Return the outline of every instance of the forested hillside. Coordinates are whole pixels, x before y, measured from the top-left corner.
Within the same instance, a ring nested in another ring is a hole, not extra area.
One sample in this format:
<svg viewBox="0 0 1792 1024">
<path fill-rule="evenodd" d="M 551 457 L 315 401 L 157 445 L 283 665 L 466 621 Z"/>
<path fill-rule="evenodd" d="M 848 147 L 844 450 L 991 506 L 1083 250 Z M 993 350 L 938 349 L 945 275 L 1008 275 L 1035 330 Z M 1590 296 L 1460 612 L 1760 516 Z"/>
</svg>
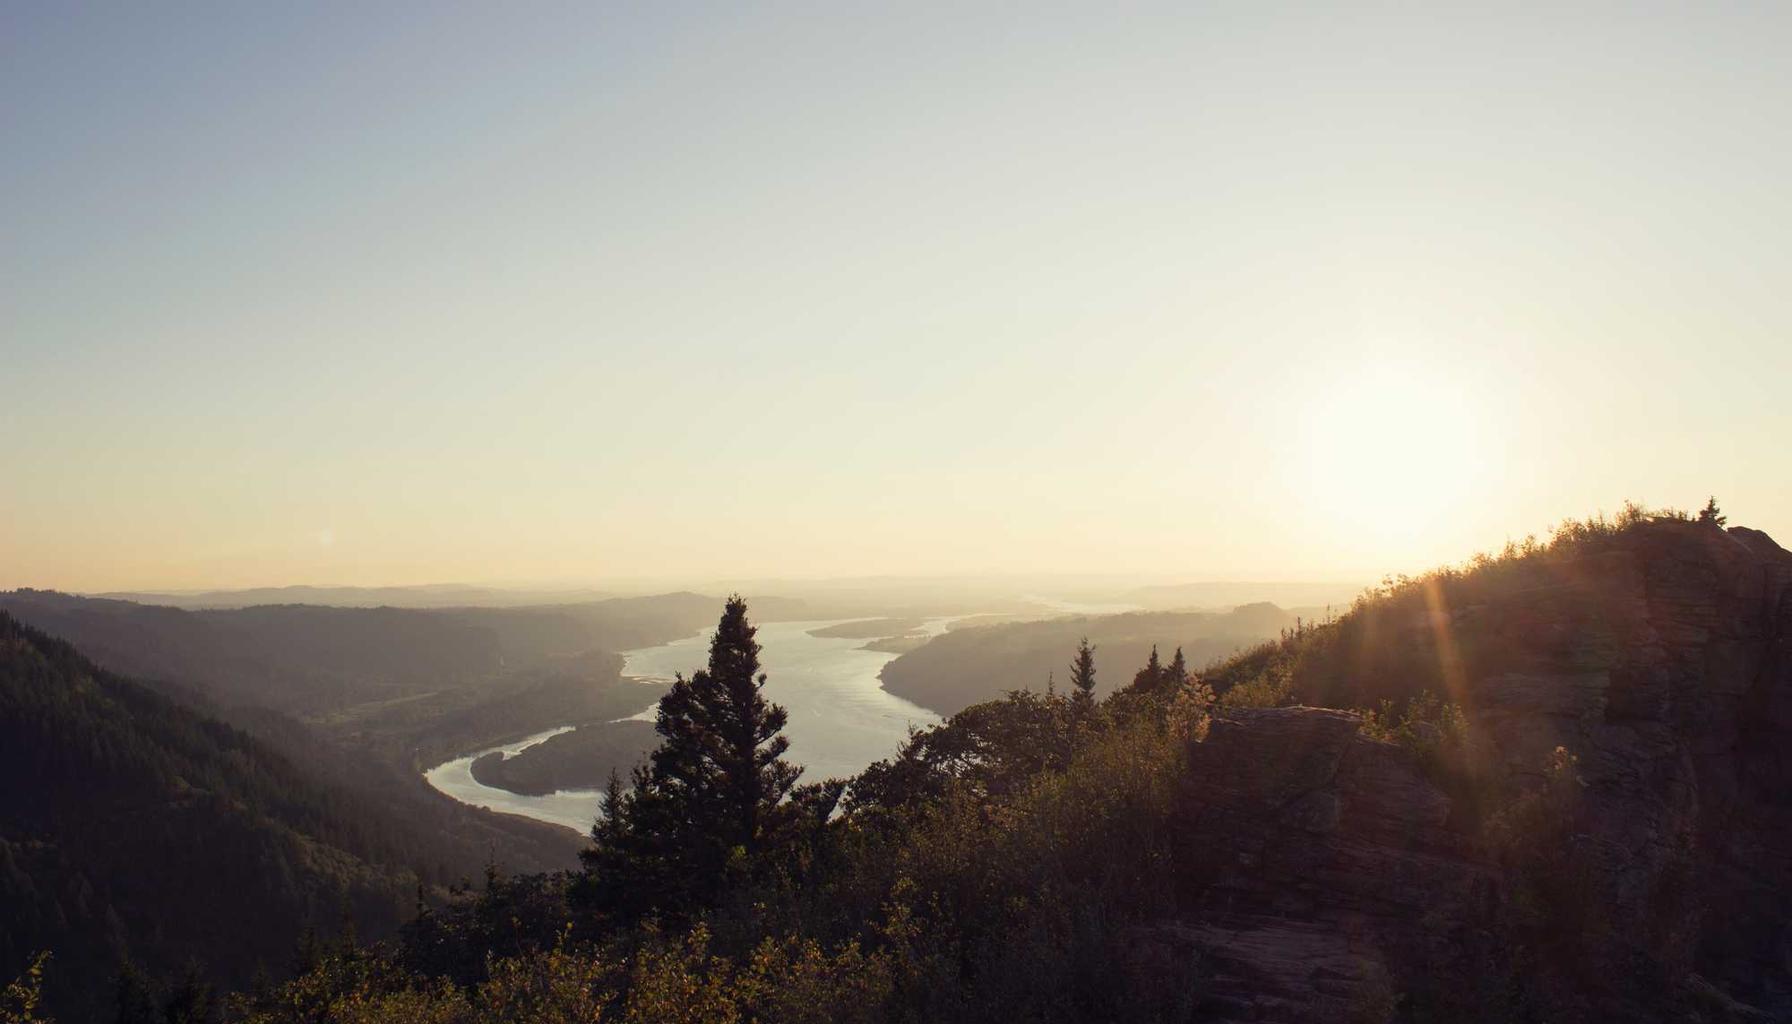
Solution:
<svg viewBox="0 0 1792 1024">
<path fill-rule="evenodd" d="M 1616 522 L 1568 523 L 1553 540 L 1384 588 L 1335 621 L 1302 627 L 1191 676 L 1144 668 L 1103 700 L 1090 694 L 1087 662 L 1057 694 L 1020 693 L 965 709 L 844 786 L 804 779 L 780 757 L 783 712 L 757 694 L 757 649 L 740 610 L 730 606 L 713 640 L 709 668 L 670 691 L 659 707 L 660 747 L 629 788 L 612 791 L 582 872 L 489 880 L 483 891 L 417 920 L 394 945 L 338 950 L 295 984 L 234 1002 L 230 1017 L 263 1023 L 367 1020 L 890 1021 L 1759 1021 L 1792 1013 L 1787 957 L 1792 821 L 1782 749 L 1792 731 L 1792 556 L 1757 532 L 1631 511 Z"/>
<path fill-rule="evenodd" d="M 702 625 L 714 600 L 685 594 L 524 609 L 438 609 L 356 608 L 286 605 L 195 611 L 35 591 L 0 594 L 0 606 L 21 621 L 73 642 L 102 665 L 147 680 L 165 680 L 197 689 L 222 706 L 251 705 L 317 719 L 357 707 L 369 712 L 389 703 L 484 684 L 507 673 L 537 668 L 590 652 L 613 652 L 690 635 Z"/>
<path fill-rule="evenodd" d="M 454 609 L 333 608 L 291 605 L 193 611 L 29 590 L 0 594 L 0 609 L 74 644 L 104 667 L 134 678 L 205 714 L 236 724 L 330 782 L 386 806 L 389 814 L 441 835 L 430 856 L 446 870 L 476 873 L 488 858 L 518 871 L 570 865 L 577 837 L 563 829 L 465 807 L 428 788 L 419 772 L 453 756 L 566 723 L 601 722 L 640 710 L 639 692 L 621 681 L 622 649 L 689 636 L 710 613 L 715 600 L 683 593 L 534 608 Z"/>
<path fill-rule="evenodd" d="M 427 909 L 388 943 L 335 945 L 310 959 L 302 978 L 210 1005 L 207 1015 L 260 1024 L 413 1020 L 457 1024 L 516 1020 L 735 1021 L 1512 1021 L 1760 1021 L 1791 1014 L 1792 819 L 1784 747 L 1792 732 L 1792 556 L 1756 531 L 1631 509 L 1616 521 L 1569 522 L 1551 539 L 1380 588 L 1335 620 L 1306 624 L 1192 673 L 1173 661 L 1146 663 L 1101 697 L 1087 656 L 1054 693 L 1018 692 L 964 709 L 851 780 L 812 780 L 783 758 L 785 711 L 764 699 L 759 650 L 743 604 L 731 601 L 712 639 L 708 667 L 672 687 L 659 705 L 653 756 L 607 796 L 580 870 L 516 876 L 492 872 L 481 890 Z M 100 785 L 8 798 L 30 816 L 8 846 L 31 906 L 80 915 L 125 891 L 113 855 L 200 867 L 282 912 L 336 891 L 372 917 L 399 903 L 375 844 L 245 739 L 93 669 L 65 647 L 13 626 L 9 650 L 32 709 L 19 715 L 32 764 L 6 762 L 16 780 L 40 768 Z M 72 957 L 51 963 L 51 984 L 92 983 L 95 955 L 74 935 Z M 155 893 L 117 931 L 180 927 Z M 96 834 L 143 801 L 171 826 Z M 208 853 L 160 849 L 188 832 L 212 838 Z M 126 707 L 169 738 L 144 738 L 117 719 Z M 164 898 L 204 899 L 176 877 Z M 232 927 L 212 900 L 209 928 Z"/>
<path fill-rule="evenodd" d="M 226 609 L 265 605 L 318 605 L 338 607 L 448 608 L 495 607 L 578 603 L 602 600 L 614 595 L 589 589 L 537 590 L 446 584 L 387 587 L 338 587 L 297 585 L 176 593 L 136 592 L 125 591 L 100 593 L 91 596 L 138 603 L 192 609 Z"/>
<path fill-rule="evenodd" d="M 333 935 L 347 922 L 370 936 L 390 932 L 412 909 L 420 882 L 437 886 L 452 879 L 414 866 L 442 862 L 437 836 L 412 830 L 403 814 L 315 780 L 309 773 L 237 729 L 200 716 L 149 689 L 96 667 L 71 647 L 0 613 L 0 907 L 0 974 L 15 974 L 33 950 L 53 950 L 52 1002 L 75 1012 L 110 1003 L 110 984 L 121 961 L 134 961 L 152 976 L 179 973 L 193 957 L 216 979 L 244 985 L 258 966 L 284 972 L 305 929 Z"/>
<path fill-rule="evenodd" d="M 1069 654 L 1085 636 L 1094 645 L 1099 695 L 1125 687 L 1155 645 L 1166 662 L 1179 646 L 1190 664 L 1201 665 L 1277 635 L 1296 624 L 1297 614 L 1270 604 L 1245 605 L 1229 612 L 1159 612 L 1064 618 L 953 629 L 900 656 L 882 669 L 884 689 L 945 715 L 1016 689 L 1045 690 L 1050 679 L 1067 686 Z"/>
</svg>

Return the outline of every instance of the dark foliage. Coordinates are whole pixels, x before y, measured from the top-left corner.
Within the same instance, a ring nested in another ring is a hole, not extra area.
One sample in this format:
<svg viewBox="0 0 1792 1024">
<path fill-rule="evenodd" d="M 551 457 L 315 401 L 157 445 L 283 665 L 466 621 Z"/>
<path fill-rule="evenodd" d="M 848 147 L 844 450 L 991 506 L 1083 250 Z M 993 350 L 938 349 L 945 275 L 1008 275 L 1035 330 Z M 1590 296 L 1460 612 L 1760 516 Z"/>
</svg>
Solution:
<svg viewBox="0 0 1792 1024">
<path fill-rule="evenodd" d="M 430 862 L 431 836 L 405 832 L 379 806 L 319 783 L 279 754 L 237 729 L 200 716 L 159 694 L 95 667 L 71 647 L 0 614 L 0 907 L 0 974 L 12 976 L 36 949 L 54 949 L 59 969 L 49 976 L 52 1005 L 80 1009 L 110 994 L 74 980 L 108 979 L 128 959 L 155 977 L 181 976 L 195 956 L 213 973 L 200 978 L 242 986 L 258 966 L 284 967 L 298 935 L 307 927 L 335 930 L 345 918 L 369 934 L 389 932 L 397 925 L 420 879 L 409 865 Z"/>
<path fill-rule="evenodd" d="M 787 717 L 785 710 L 763 698 L 764 674 L 759 671 L 759 647 L 742 598 L 731 597 L 712 637 L 707 668 L 677 680 L 659 703 L 655 728 L 663 742 L 634 774 L 631 788 L 623 793 L 613 779 L 592 834 L 593 847 L 581 854 L 586 869 L 588 902 L 600 915 L 630 922 L 651 914 L 679 917 L 716 904 L 727 890 L 737 888 L 773 869 L 786 848 L 832 812 L 841 783 L 794 789 L 802 770 L 782 759 L 790 741 L 780 734 Z"/>
<path fill-rule="evenodd" d="M 454 609 L 344 608 L 298 605 L 275 605 L 195 611 L 39 591 L 0 592 L 0 607 L 24 623 L 71 642 L 102 667 L 154 684 L 170 684 L 203 696 L 225 710 L 250 705 L 313 718 L 353 712 L 358 720 L 392 702 L 507 680 L 520 690 L 548 669 L 571 666 L 568 659 L 684 637 L 700 627 L 713 603 L 694 594 L 610 600 L 578 605 L 504 609 Z M 494 705 L 479 712 L 489 719 Z"/>
<path fill-rule="evenodd" d="M 1205 664 L 1276 636 L 1300 615 L 1268 604 L 1252 604 L 1226 612 L 1150 612 L 957 627 L 901 655 L 882 669 L 884 689 L 946 715 L 1019 689 L 1040 689 L 1050 674 L 1067 691 L 1065 658 L 1085 636 L 1094 648 L 1099 678 L 1093 695 L 1099 698 L 1126 687 L 1155 644 L 1164 653 L 1180 647 L 1191 664 Z"/>
<path fill-rule="evenodd" d="M 1275 640 L 1190 676 L 1184 658 L 1149 658 L 1127 686 L 1099 701 L 1085 685 L 1064 696 L 1020 691 L 964 709 L 853 779 L 835 816 L 837 789 L 803 790 L 780 757 L 782 714 L 761 695 L 756 648 L 744 606 L 731 602 L 712 643 L 710 667 L 677 686 L 659 714 L 661 745 L 627 790 L 614 780 L 586 873 L 507 878 L 495 873 L 442 909 L 426 909 L 393 946 L 329 949 L 295 982 L 234 1001 L 231 1016 L 256 1023 L 399 1020 L 470 1024 L 495 1020 L 756 1021 L 1192 1021 L 1262 1009 L 1226 1000 L 1252 980 L 1229 975 L 1224 936 L 1200 935 L 1203 917 L 1241 893 L 1220 883 L 1270 833 L 1284 845 L 1411 864 L 1461 857 L 1475 882 L 1453 917 L 1407 923 L 1466 949 L 1474 969 L 1431 976 L 1424 946 L 1400 950 L 1389 971 L 1361 984 L 1314 970 L 1314 989 L 1349 988 L 1350 1004 L 1324 1020 L 1598 1020 L 1592 1009 L 1643 977 L 1614 971 L 1610 953 L 1633 939 L 1612 933 L 1586 836 L 1594 824 L 1574 754 L 1558 746 L 1545 763 L 1516 766 L 1487 756 L 1466 678 L 1485 678 L 1530 655 L 1571 667 L 1609 642 L 1609 627 L 1558 584 L 1594 587 L 1614 543 L 1721 543 L 1725 537 L 1681 521 L 1657 529 L 1635 517 L 1617 524 L 1575 524 L 1552 542 L 1383 588 L 1338 620 L 1298 623 Z M 1343 724 L 1355 781 L 1399 779 L 1414 808 L 1441 808 L 1422 849 L 1376 814 L 1335 835 L 1311 813 L 1306 743 L 1285 751 L 1303 800 L 1272 799 L 1263 820 L 1204 817 L 1196 792 L 1226 785 L 1212 758 L 1251 751 L 1221 745 L 1248 714 L 1212 721 L 1213 682 L 1233 706 L 1324 700 L 1362 710 L 1357 717 L 1305 709 L 1255 718 L 1322 716 Z M 1650 988 L 1666 1020 L 1757 1019 L 1710 984 L 1682 992 Z M 1477 599 L 1514 595 L 1503 650 L 1476 640 Z M 1321 878 L 1269 895 L 1298 923 L 1304 902 L 1354 892 Z M 1431 630 L 1441 600 L 1458 626 L 1454 642 Z M 1680 904 L 1663 895 L 1662 928 L 1678 927 Z M 1073 676 L 1094 667 L 1089 643 Z M 1551 629 L 1533 629 L 1532 606 Z"/>
<path fill-rule="evenodd" d="M 1079 642 L 1075 658 L 1071 665 L 1072 702 L 1080 709 L 1086 710 L 1093 705 L 1093 694 L 1096 684 L 1096 670 L 1094 658 L 1094 648 L 1085 636 Z"/>
</svg>

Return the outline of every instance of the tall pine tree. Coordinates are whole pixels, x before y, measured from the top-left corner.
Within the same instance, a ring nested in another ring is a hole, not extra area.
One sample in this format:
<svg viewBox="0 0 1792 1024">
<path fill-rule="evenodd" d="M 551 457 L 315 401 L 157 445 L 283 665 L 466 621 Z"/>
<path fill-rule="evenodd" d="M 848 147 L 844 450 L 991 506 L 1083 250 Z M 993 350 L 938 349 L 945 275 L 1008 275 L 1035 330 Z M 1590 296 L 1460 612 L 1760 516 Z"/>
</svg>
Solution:
<svg viewBox="0 0 1792 1024">
<path fill-rule="evenodd" d="M 1143 692 L 1156 692 L 1161 688 L 1164 676 L 1164 671 L 1160 658 L 1157 645 L 1153 644 L 1147 665 L 1137 672 L 1131 685 L 1133 689 Z"/>
<path fill-rule="evenodd" d="M 1093 706 L 1093 691 L 1096 680 L 1096 672 L 1094 660 L 1094 648 L 1085 636 L 1079 643 L 1076 657 L 1071 666 L 1073 691 L 1071 696 L 1073 707 L 1083 711 Z"/>
<path fill-rule="evenodd" d="M 679 914 L 712 904 L 731 886 L 749 879 L 773 849 L 786 845 L 802 832 L 798 825 L 824 823 L 840 793 L 839 784 L 806 787 L 787 803 L 802 769 L 783 760 L 789 741 L 780 734 L 788 716 L 783 708 L 764 699 L 757 644 L 744 599 L 731 596 L 711 641 L 707 668 L 677 681 L 659 702 L 655 727 L 663 741 L 646 763 L 635 770 L 627 791 L 613 778 L 592 831 L 593 847 L 582 853 L 588 892 L 600 913 L 628 920 L 652 913 Z"/>
<path fill-rule="evenodd" d="M 1190 681 L 1190 675 L 1182 648 L 1178 646 L 1175 650 L 1173 658 L 1164 675 L 1165 687 L 1172 692 L 1179 689 Z"/>
</svg>

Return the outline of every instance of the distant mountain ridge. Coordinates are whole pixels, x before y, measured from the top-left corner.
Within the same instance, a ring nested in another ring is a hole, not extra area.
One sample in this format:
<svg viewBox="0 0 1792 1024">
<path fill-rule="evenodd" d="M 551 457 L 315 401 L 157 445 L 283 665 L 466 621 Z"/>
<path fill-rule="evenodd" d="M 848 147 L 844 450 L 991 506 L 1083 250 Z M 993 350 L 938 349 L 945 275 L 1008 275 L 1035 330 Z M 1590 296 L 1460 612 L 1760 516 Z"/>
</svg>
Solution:
<svg viewBox="0 0 1792 1024">
<path fill-rule="evenodd" d="M 1319 581 L 1254 582 L 1250 581 L 1201 581 L 1196 582 L 1142 586 L 1124 592 L 1119 599 L 1138 605 L 1143 610 L 1221 610 L 1241 605 L 1268 602 L 1284 607 L 1335 606 L 1342 612 L 1362 590 L 1363 584 Z"/>
<path fill-rule="evenodd" d="M 191 609 L 221 609 L 278 604 L 301 604 L 353 607 L 439 608 L 458 607 L 503 607 L 588 602 L 618 596 L 612 592 L 589 588 L 505 588 L 459 584 L 429 584 L 421 585 L 375 587 L 302 585 L 181 592 L 107 592 L 83 596 Z"/>
<path fill-rule="evenodd" d="M 493 677 L 596 652 L 617 652 L 692 635 L 712 618 L 717 599 L 692 592 L 518 608 L 449 608 L 341 607 L 301 604 L 257 605 L 239 608 L 187 609 L 39 590 L 0 591 L 0 607 L 24 622 L 70 641 L 103 666 L 148 681 L 165 681 L 196 689 L 224 706 L 255 705 L 311 717 L 480 683 Z"/>
<path fill-rule="evenodd" d="M 882 668 L 883 688 L 945 716 L 1019 688 L 1043 691 L 1054 676 L 1060 688 L 1068 686 L 1068 665 L 1080 640 L 1086 636 L 1096 647 L 1097 695 L 1104 695 L 1130 682 L 1155 644 L 1166 663 L 1179 645 L 1193 668 L 1274 636 L 1295 624 L 1300 614 L 1265 602 L 1241 606 L 1229 612 L 1137 612 L 1097 616 L 1078 616 L 954 629 L 898 657 Z"/>
</svg>

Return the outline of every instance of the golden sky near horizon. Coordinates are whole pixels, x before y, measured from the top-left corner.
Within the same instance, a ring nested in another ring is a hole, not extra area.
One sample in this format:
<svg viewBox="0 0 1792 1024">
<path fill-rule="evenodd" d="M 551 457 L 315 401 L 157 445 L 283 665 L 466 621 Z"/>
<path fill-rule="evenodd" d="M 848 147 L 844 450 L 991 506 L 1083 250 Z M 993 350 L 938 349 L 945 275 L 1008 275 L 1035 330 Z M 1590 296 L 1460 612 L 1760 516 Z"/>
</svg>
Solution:
<svg viewBox="0 0 1792 1024">
<path fill-rule="evenodd" d="M 1715 492 L 1732 518 L 1792 543 L 1792 249 L 1791 15 L 1782 9 L 1555 8 L 1523 17 L 1465 10 L 1184 5 L 1003 11 L 994 6 L 550 7 L 528 16 L 467 4 L 354 8 L 45 7 L 0 15 L 0 314 L 0 585 L 96 590 L 274 585 L 1065 572 L 1185 579 L 1368 579 L 1448 561 L 1625 501 L 1695 507 Z"/>
</svg>

